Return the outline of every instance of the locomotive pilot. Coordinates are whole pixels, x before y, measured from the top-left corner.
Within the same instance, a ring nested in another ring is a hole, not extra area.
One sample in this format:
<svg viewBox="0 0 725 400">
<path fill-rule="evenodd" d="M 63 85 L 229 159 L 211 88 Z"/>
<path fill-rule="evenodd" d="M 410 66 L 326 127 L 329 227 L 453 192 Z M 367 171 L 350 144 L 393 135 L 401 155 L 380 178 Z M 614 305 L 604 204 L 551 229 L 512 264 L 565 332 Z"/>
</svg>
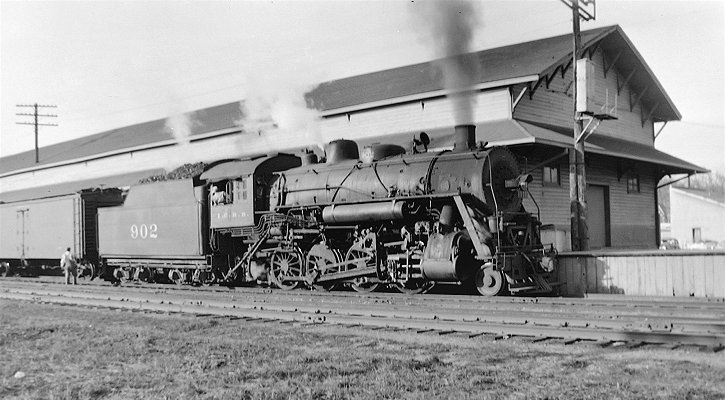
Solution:
<svg viewBox="0 0 725 400">
<path fill-rule="evenodd" d="M 75 261 L 71 252 L 71 248 L 69 246 L 62 255 L 60 259 L 60 267 L 64 270 L 66 283 L 67 285 L 71 283 L 70 281 L 71 275 L 73 278 L 73 284 L 77 286 L 77 266 Z"/>
</svg>

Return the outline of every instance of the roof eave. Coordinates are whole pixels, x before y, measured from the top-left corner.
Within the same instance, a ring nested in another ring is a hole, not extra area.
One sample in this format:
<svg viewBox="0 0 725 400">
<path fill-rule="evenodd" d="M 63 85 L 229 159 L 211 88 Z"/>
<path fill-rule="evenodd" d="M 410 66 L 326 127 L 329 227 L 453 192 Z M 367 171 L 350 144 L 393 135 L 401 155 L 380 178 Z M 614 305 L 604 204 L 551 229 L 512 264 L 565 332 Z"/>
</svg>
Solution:
<svg viewBox="0 0 725 400">
<path fill-rule="evenodd" d="M 365 110 L 418 101 L 432 98 L 443 97 L 456 92 L 451 90 L 442 89 L 438 90 L 420 93 L 371 102 L 358 104 L 350 106 L 324 110 L 319 113 L 324 118 Z M 514 85 L 522 83 L 539 81 L 540 75 L 535 74 L 518 77 L 508 78 L 506 79 L 480 83 L 469 89 L 472 91 L 481 91 Z"/>
<path fill-rule="evenodd" d="M 621 37 L 632 51 L 639 62 L 648 74 L 659 91 L 664 98 L 674 114 L 677 117 L 669 120 L 681 120 L 682 116 L 680 112 L 676 107 L 664 88 L 655 75 L 642 56 L 622 29 L 617 25 L 615 25 L 616 31 Z M 664 118 L 661 122 L 665 122 Z"/>
</svg>

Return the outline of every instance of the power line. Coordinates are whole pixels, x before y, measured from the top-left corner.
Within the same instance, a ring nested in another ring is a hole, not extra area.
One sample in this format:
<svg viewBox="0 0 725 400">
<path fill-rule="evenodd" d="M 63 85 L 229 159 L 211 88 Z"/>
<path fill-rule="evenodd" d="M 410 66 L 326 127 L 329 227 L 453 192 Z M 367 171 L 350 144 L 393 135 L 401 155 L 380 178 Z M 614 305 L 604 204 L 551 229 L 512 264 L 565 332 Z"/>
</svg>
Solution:
<svg viewBox="0 0 725 400">
<path fill-rule="evenodd" d="M 38 119 L 40 117 L 53 118 L 58 116 L 54 114 L 39 114 L 38 111 L 39 108 L 57 108 L 57 105 L 40 105 L 36 103 L 31 105 L 25 104 L 21 104 L 15 105 L 19 108 L 32 108 L 34 113 L 16 113 L 16 115 L 21 116 L 30 116 L 34 118 L 32 122 L 22 121 L 24 122 L 16 122 L 16 124 L 23 125 L 33 125 L 35 133 L 35 160 L 36 164 L 39 163 L 38 131 L 38 126 L 58 126 L 57 124 L 45 123 L 40 123 Z"/>
</svg>

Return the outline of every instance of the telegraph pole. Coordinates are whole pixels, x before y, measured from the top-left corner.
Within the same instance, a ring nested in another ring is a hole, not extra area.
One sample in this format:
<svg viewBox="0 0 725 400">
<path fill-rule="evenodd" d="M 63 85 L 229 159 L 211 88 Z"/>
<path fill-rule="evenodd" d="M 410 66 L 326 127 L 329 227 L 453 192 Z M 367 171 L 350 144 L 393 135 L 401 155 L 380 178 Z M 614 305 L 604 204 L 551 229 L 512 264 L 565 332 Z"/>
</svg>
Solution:
<svg viewBox="0 0 725 400">
<path fill-rule="evenodd" d="M 29 116 L 34 117 L 33 122 L 16 122 L 16 124 L 25 125 L 34 125 L 35 129 L 35 164 L 39 163 L 38 133 L 38 126 L 59 126 L 56 124 L 40 123 L 37 117 L 58 117 L 57 115 L 51 114 L 39 114 L 38 111 L 39 108 L 57 108 L 57 105 L 40 105 L 36 103 L 30 105 L 24 105 L 18 104 L 17 107 L 22 108 L 32 108 L 34 113 L 16 113 L 16 115 L 21 116 Z"/>
<path fill-rule="evenodd" d="M 569 171 L 570 193 L 571 233 L 572 251 L 585 251 L 589 249 L 589 242 L 587 220 L 587 212 L 585 200 L 586 196 L 586 180 L 584 150 L 584 140 L 580 140 L 583 129 L 583 121 L 581 113 L 577 109 L 577 80 L 578 74 L 577 61 L 582 55 L 580 24 L 581 13 L 578 0 L 562 1 L 571 7 L 573 23 L 573 58 L 572 62 L 573 72 L 573 99 L 574 121 L 574 147 L 568 150 L 569 158 Z"/>
</svg>

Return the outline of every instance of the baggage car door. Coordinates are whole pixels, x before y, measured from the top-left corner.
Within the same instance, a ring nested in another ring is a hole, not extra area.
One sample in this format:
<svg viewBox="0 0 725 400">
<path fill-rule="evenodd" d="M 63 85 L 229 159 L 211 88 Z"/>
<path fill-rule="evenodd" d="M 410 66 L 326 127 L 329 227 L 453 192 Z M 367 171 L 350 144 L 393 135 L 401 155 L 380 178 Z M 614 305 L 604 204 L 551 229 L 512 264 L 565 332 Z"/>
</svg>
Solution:
<svg viewBox="0 0 725 400">
<path fill-rule="evenodd" d="M 18 259 L 25 259 L 29 249 L 27 245 L 26 238 L 30 237 L 29 233 L 30 223 L 30 208 L 20 208 L 16 210 L 16 254 Z"/>
</svg>

